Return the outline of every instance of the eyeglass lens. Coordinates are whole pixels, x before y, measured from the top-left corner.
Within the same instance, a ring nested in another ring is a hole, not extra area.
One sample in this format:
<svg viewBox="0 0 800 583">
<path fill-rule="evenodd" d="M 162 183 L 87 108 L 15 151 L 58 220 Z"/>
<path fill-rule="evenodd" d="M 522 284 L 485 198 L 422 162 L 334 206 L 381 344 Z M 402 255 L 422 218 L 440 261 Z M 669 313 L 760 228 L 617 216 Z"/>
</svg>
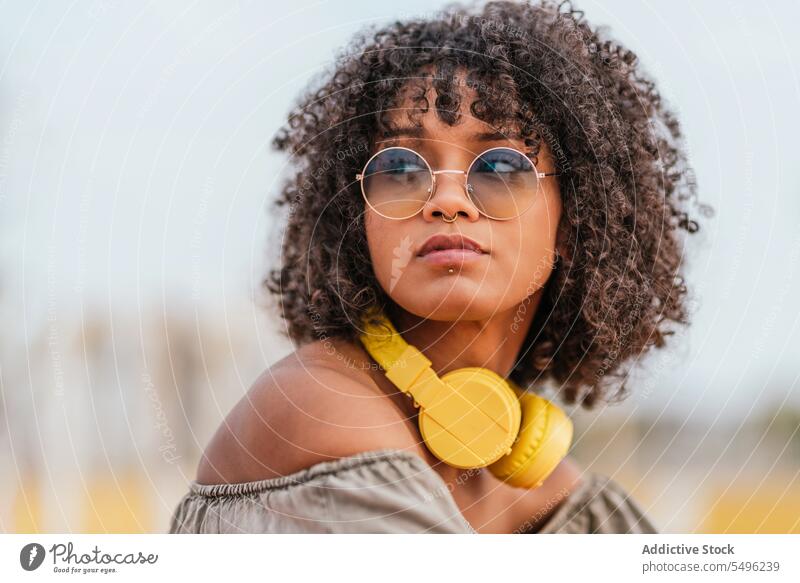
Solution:
<svg viewBox="0 0 800 583">
<path fill-rule="evenodd" d="M 479 155 L 472 163 L 467 174 L 467 186 L 468 196 L 481 213 L 490 218 L 507 219 L 517 217 L 533 205 L 540 187 L 537 172 L 531 160 L 522 153 L 510 148 L 493 148 Z M 391 147 L 383 150 L 369 161 L 363 174 L 362 188 L 366 200 L 375 211 L 388 218 L 402 219 L 412 217 L 421 210 L 431 195 L 433 177 L 430 167 L 420 154 L 405 148 Z"/>
</svg>

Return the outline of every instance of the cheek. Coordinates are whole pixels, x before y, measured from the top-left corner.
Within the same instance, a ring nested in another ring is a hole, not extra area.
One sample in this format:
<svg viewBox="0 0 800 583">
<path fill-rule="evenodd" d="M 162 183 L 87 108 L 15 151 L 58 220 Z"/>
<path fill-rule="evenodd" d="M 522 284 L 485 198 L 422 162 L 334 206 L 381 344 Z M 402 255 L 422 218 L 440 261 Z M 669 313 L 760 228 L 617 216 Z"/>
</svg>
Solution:
<svg viewBox="0 0 800 583">
<path fill-rule="evenodd" d="M 373 213 L 368 213 L 365 217 L 365 227 L 370 257 L 375 275 L 382 287 L 388 290 L 391 282 L 393 270 L 396 272 L 403 269 L 410 261 L 412 257 L 413 243 L 408 233 L 408 229 L 403 227 L 402 221 L 394 221 L 385 219 Z"/>
<path fill-rule="evenodd" d="M 561 209 L 558 199 L 548 199 L 541 205 L 537 205 L 524 215 L 518 223 L 509 229 L 503 244 L 505 250 L 502 255 L 501 269 L 506 280 L 510 282 L 510 289 L 517 290 L 513 295 L 529 295 L 545 285 L 551 274 L 555 258 L 556 238 Z"/>
</svg>

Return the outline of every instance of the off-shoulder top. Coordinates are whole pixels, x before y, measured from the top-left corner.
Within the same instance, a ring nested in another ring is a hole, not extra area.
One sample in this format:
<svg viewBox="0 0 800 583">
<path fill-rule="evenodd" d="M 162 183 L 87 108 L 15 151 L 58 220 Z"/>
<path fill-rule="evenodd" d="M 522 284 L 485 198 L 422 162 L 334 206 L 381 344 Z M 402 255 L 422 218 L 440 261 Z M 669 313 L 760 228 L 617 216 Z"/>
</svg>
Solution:
<svg viewBox="0 0 800 583">
<path fill-rule="evenodd" d="M 205 485 L 193 482 L 175 509 L 170 524 L 169 533 L 477 533 L 461 513 L 446 483 L 436 471 L 415 453 L 395 449 L 381 449 L 323 462 L 282 477 L 242 483 Z M 657 533 L 656 529 L 636 502 L 613 479 L 598 473 L 587 473 L 578 487 L 558 504 L 537 533 Z M 523 526 L 519 532 L 531 532 Z"/>
</svg>

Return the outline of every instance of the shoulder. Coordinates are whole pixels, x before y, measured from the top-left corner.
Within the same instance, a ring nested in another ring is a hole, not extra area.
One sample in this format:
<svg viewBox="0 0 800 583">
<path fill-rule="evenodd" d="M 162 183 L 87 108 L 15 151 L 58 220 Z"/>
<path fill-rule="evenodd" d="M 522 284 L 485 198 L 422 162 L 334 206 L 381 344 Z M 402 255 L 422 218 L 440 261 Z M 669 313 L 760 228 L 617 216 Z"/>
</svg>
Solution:
<svg viewBox="0 0 800 583">
<path fill-rule="evenodd" d="M 233 408 L 208 444 L 198 467 L 197 480 L 200 484 L 235 483 L 272 478 L 292 473 L 324 461 L 329 461 L 367 451 L 386 448 L 402 449 L 421 454 L 422 446 L 411 422 L 394 400 L 381 389 L 366 369 L 357 362 L 358 351 L 352 345 L 338 344 L 343 350 L 338 353 L 330 342 L 325 349 L 318 343 L 297 350 L 262 373 L 244 396 Z"/>
</svg>

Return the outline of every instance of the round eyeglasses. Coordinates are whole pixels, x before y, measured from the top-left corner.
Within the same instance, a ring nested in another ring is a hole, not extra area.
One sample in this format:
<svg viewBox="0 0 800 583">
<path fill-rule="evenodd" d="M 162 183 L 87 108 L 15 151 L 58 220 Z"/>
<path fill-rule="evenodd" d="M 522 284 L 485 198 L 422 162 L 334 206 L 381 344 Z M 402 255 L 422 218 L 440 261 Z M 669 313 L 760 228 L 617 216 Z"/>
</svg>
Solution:
<svg viewBox="0 0 800 583">
<path fill-rule="evenodd" d="M 542 189 L 541 179 L 559 174 L 539 172 L 528 155 L 510 147 L 494 147 L 482 152 L 472 161 L 467 170 L 441 170 L 433 171 L 427 161 L 417 152 L 408 148 L 397 146 L 383 149 L 372 156 L 356 179 L 360 181 L 362 193 L 367 204 L 377 213 L 386 218 L 400 220 L 410 218 L 419 213 L 434 194 L 439 174 L 464 174 L 464 187 L 469 199 L 482 215 L 495 220 L 510 220 L 518 217 L 533 205 Z"/>
</svg>

